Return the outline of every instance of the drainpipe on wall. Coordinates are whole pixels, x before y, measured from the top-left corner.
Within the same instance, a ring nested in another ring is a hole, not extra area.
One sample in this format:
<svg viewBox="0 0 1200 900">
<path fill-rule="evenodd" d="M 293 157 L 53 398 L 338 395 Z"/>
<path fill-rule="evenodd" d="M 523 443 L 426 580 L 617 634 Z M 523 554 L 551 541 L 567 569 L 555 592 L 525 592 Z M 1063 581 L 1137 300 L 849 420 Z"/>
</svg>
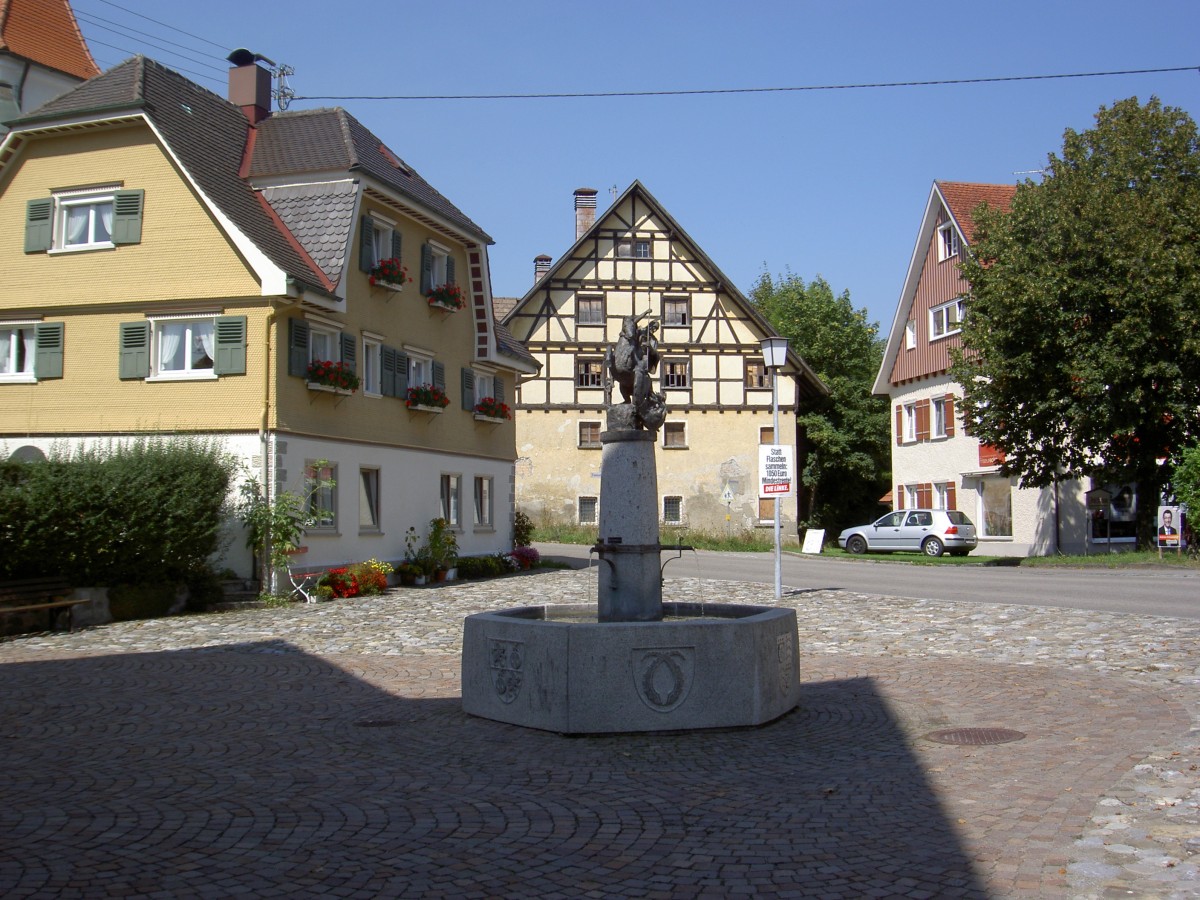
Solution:
<svg viewBox="0 0 1200 900">
<path fill-rule="evenodd" d="M 272 348 L 272 334 L 278 310 L 272 305 L 266 321 L 264 341 L 264 375 L 262 411 L 259 433 L 261 451 L 260 464 L 260 474 L 264 497 L 268 503 L 274 502 L 276 489 L 271 476 L 274 452 L 274 447 L 270 437 L 269 426 Z M 267 576 L 265 589 L 274 593 L 276 576 L 270 562 L 272 550 L 269 533 L 264 541 L 262 566 Z"/>
</svg>

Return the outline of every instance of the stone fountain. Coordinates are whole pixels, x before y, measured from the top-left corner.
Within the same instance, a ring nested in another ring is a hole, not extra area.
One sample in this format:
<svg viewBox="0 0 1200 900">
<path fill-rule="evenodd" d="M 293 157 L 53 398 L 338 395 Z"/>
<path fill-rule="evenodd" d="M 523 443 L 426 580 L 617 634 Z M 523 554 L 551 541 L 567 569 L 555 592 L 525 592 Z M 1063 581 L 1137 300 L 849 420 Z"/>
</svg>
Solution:
<svg viewBox="0 0 1200 900">
<path fill-rule="evenodd" d="M 470 714 L 502 722 L 570 734 L 661 731 L 760 725 L 795 709 L 800 699 L 796 614 L 792 609 L 719 603 L 663 603 L 655 443 L 666 414 L 664 398 L 650 386 L 658 361 L 656 320 L 640 326 L 643 315 L 625 317 L 619 339 L 606 355 L 607 430 L 601 435 L 602 450 L 599 542 L 593 549 L 599 558 L 596 606 L 541 604 L 469 616 L 465 621 L 462 662 L 463 709 Z M 619 385 L 624 402 L 612 403 L 612 384 Z"/>
</svg>

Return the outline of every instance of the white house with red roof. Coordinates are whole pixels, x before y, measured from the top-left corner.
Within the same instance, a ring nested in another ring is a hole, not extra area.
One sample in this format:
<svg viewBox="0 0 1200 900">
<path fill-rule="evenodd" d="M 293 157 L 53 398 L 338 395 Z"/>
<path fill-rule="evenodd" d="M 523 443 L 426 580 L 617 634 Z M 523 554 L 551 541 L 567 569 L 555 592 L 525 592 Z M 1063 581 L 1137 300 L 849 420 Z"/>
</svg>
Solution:
<svg viewBox="0 0 1200 900">
<path fill-rule="evenodd" d="M 946 508 L 964 511 L 978 527 L 981 555 L 1020 556 L 1084 552 L 1087 536 L 1084 484 L 1073 480 L 1047 489 L 1021 489 L 1016 478 L 999 473 L 1004 454 L 969 435 L 957 407 L 963 388 L 950 376 L 951 349 L 961 345 L 960 324 L 969 312 L 962 298 L 968 287 L 957 266 L 975 236 L 973 213 L 981 204 L 1007 210 L 1016 191 L 1015 186 L 937 181 L 932 186 L 873 392 L 890 398 L 893 412 L 892 485 L 891 499 L 895 508 Z"/>
<path fill-rule="evenodd" d="M 0 123 L 40 106 L 79 83 L 101 73 L 83 38 L 68 0 L 0 0 Z M 0 124 L 0 136 L 8 127 Z"/>
</svg>

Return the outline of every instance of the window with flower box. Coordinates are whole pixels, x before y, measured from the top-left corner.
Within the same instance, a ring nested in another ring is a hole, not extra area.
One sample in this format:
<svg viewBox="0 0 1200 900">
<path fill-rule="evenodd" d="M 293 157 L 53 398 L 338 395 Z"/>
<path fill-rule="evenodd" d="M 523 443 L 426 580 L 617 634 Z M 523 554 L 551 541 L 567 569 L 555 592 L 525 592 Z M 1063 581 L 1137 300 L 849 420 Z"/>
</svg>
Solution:
<svg viewBox="0 0 1200 900">
<path fill-rule="evenodd" d="M 31 383 L 38 380 L 63 377 L 64 322 L 50 323 L 29 321 L 0 322 L 0 382 L 18 382 Z"/>
<path fill-rule="evenodd" d="M 502 378 L 493 373 L 464 368 L 461 373 L 463 409 L 474 412 L 478 416 L 489 418 L 506 419 L 511 418 L 511 412 L 507 406 L 505 386 Z"/>
<path fill-rule="evenodd" d="M 335 326 L 315 319 L 291 318 L 288 322 L 288 374 L 306 379 L 312 389 L 332 387 L 336 389 L 353 390 L 359 386 L 360 380 L 357 371 L 358 341 L 355 335 L 337 330 Z M 316 374 L 317 366 L 324 374 Z"/>
<path fill-rule="evenodd" d="M 456 283 L 455 261 L 448 248 L 430 240 L 421 246 L 421 293 L 427 295 L 435 288 L 443 285 Z"/>
</svg>

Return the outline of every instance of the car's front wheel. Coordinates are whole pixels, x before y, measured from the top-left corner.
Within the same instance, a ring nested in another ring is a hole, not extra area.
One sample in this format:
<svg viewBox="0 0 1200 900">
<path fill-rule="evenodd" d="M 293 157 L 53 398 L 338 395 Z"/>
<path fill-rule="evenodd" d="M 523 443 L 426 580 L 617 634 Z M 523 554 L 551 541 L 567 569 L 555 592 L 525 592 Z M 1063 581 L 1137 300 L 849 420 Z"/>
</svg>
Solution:
<svg viewBox="0 0 1200 900">
<path fill-rule="evenodd" d="M 860 535 L 853 535 L 848 540 L 846 546 L 847 551 L 852 554 L 859 555 L 864 554 L 867 550 L 867 544 L 864 538 Z"/>
<path fill-rule="evenodd" d="M 944 550 L 944 546 L 941 540 L 935 537 L 928 537 L 922 545 L 922 549 L 925 555 L 934 558 L 942 556 Z"/>
</svg>

